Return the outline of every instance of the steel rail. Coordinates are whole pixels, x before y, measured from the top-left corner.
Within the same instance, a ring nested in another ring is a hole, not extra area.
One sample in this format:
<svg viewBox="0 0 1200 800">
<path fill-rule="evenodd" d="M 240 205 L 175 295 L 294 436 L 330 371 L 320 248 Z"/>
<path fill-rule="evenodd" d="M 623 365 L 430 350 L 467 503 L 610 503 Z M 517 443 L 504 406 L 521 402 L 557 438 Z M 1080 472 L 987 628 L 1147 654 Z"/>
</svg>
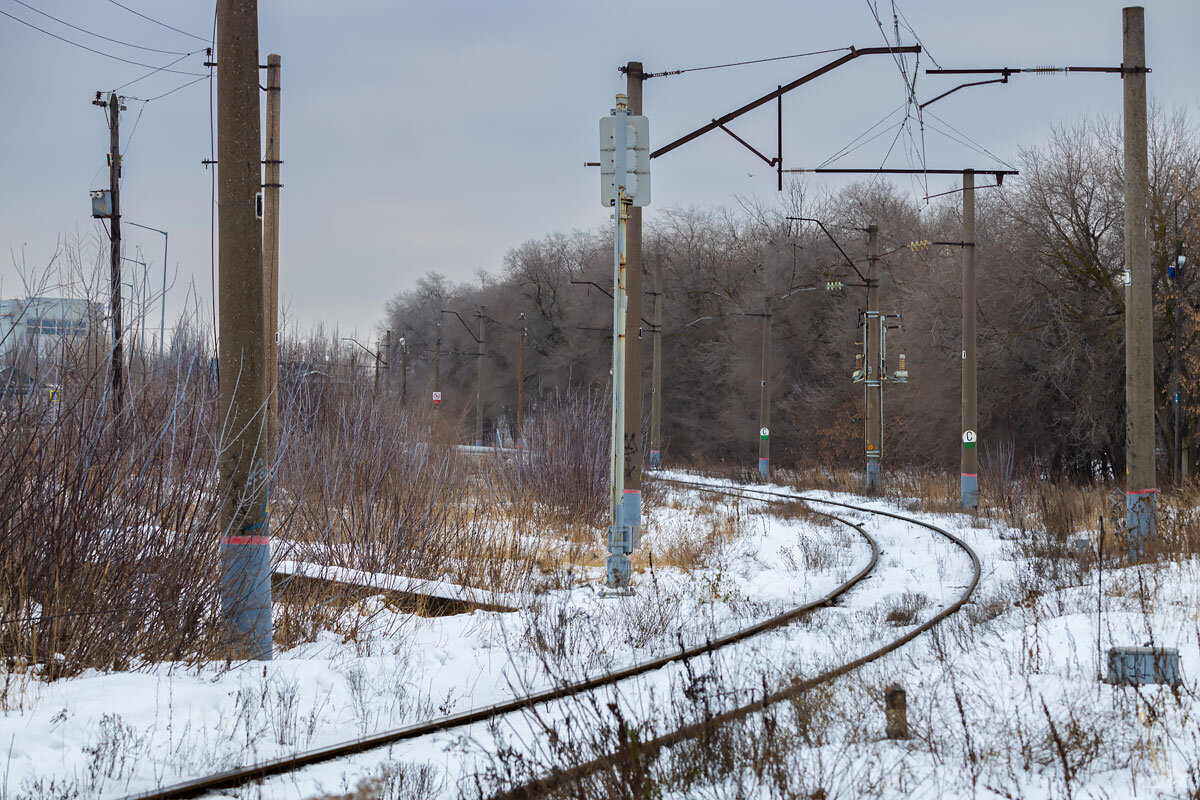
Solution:
<svg viewBox="0 0 1200 800">
<path fill-rule="evenodd" d="M 871 547 L 870 560 L 858 573 L 822 597 L 748 627 L 662 657 L 555 688 L 404 727 L 224 771 L 127 797 L 122 800 L 181 800 L 241 786 L 274 776 L 290 773 L 305 767 L 355 755 L 367 751 L 480 722 L 548 702 L 563 699 L 719 650 L 723 648 L 788 624 L 821 608 L 828 607 L 872 573 L 878 563 L 879 549 L 877 541 L 859 525 L 830 513 L 812 509 L 813 513 L 844 523 L 859 533 Z M 763 494 L 763 490 L 738 487 L 715 487 L 698 484 L 709 492 L 762 501 L 762 497 L 747 497 L 748 492 Z M 780 495 L 765 502 L 807 502 L 806 498 Z"/>
<path fill-rule="evenodd" d="M 776 497 L 837 506 L 882 515 L 927 528 L 950 540 L 967 554 L 973 564 L 973 576 L 967 588 L 959 598 L 925 623 L 878 649 L 812 677 L 794 681 L 783 688 L 741 706 L 700 721 L 683 726 L 651 740 L 637 744 L 636 759 L 652 759 L 659 751 L 685 741 L 700 738 L 727 723 L 737 721 L 763 711 L 773 704 L 796 696 L 843 676 L 896 650 L 958 611 L 970 598 L 978 584 L 981 573 L 981 564 L 975 551 L 959 537 L 935 525 L 891 512 L 845 503 L 762 489 L 760 493 Z M 530 782 L 493 796 L 491 800 L 520 800 L 542 796 L 561 786 L 575 782 L 633 757 L 626 748 Z M 659 477 L 663 482 L 709 490 L 708 484 Z"/>
</svg>

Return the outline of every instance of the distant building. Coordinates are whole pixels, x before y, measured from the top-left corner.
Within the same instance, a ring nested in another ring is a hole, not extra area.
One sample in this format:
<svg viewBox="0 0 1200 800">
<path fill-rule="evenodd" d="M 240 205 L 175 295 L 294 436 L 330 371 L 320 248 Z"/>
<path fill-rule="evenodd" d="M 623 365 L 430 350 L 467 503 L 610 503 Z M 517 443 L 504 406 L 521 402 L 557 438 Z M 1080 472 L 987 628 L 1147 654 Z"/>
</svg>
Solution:
<svg viewBox="0 0 1200 800">
<path fill-rule="evenodd" d="M 31 357 L 38 361 L 56 357 L 64 346 L 81 346 L 94 327 L 102 331 L 102 315 L 100 305 L 86 300 L 48 297 L 28 297 L 0 301 L 0 360 L 9 361 L 15 357 Z"/>
</svg>

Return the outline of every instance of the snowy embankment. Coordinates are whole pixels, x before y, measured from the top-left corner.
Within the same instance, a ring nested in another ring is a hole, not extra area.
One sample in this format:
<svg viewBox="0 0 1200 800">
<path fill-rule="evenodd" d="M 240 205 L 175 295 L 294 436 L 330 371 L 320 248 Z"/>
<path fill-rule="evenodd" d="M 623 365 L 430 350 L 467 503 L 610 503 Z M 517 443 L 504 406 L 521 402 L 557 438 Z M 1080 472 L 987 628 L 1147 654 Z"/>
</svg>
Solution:
<svg viewBox="0 0 1200 800">
<path fill-rule="evenodd" d="M 1098 617 L 1094 564 L 1049 562 L 1028 547 L 1029 532 L 963 516 L 913 513 L 912 504 L 811 492 L 818 496 L 916 515 L 961 536 L 980 555 L 984 573 L 973 601 L 933 631 L 828 688 L 772 710 L 769 726 L 757 715 L 708 749 L 733 760 L 734 769 L 697 768 L 710 756 L 678 748 L 657 761 L 651 773 L 669 799 L 697 796 L 936 798 L 1194 796 L 1200 789 L 1200 728 L 1195 678 L 1200 672 L 1200 561 L 1105 569 L 1103 614 Z M 579 568 L 569 588 L 508 599 L 520 610 L 422 618 L 388 610 L 378 598 L 364 600 L 355 612 L 374 615 L 371 630 L 350 639 L 327 632 L 263 665 L 216 665 L 197 671 L 161 665 L 137 674 L 97 674 L 46 684 L 31 682 L 0 722 L 0 741 L 8 747 L 5 797 L 119 796 L 227 767 L 474 707 L 649 658 L 733 630 L 825 593 L 855 572 L 869 556 L 861 537 L 841 525 L 760 515 L 761 504 L 670 492 L 647 523 L 646 537 L 667 562 L 704 542 L 702 559 L 685 569 L 662 562 L 636 574 L 633 597 L 600 597 L 598 568 Z M 760 692 L 868 652 L 928 619 L 959 595 L 970 576 L 970 562 L 942 537 L 908 523 L 837 509 L 876 537 L 882 550 L 876 572 L 840 602 L 804 621 L 693 661 L 490 725 L 481 724 L 301 771 L 236 794 L 241 797 L 286 798 L 340 795 L 429 798 L 470 796 L 492 776 L 541 770 L 604 752 L 616 719 L 630 720 L 646 738 L 680 723 L 745 702 Z M 1118 688 L 1096 681 L 1100 655 L 1110 646 L 1147 643 L 1179 648 L 1186 684 L 1176 691 L 1164 687 Z M 907 689 L 910 740 L 883 739 L 882 689 L 894 683 Z M 731 525 L 736 535 L 712 537 L 712 528 Z"/>
</svg>

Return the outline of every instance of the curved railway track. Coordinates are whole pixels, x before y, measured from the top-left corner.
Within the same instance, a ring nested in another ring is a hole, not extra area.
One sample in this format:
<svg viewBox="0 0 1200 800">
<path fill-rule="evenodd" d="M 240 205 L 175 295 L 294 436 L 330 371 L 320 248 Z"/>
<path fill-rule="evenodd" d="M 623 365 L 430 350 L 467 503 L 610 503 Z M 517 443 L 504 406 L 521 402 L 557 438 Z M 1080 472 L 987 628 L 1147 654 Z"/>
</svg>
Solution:
<svg viewBox="0 0 1200 800">
<path fill-rule="evenodd" d="M 765 490 L 754 490 L 764 495 L 843 507 L 885 516 L 927 528 L 946 538 L 965 552 L 973 564 L 972 578 L 960 597 L 926 622 L 877 649 L 812 677 L 801 679 L 751 702 L 694 723 L 682 726 L 653 739 L 638 744 L 637 759 L 650 762 L 661 750 L 689 740 L 700 738 L 723 725 L 740 720 L 763 711 L 773 704 L 795 697 L 847 674 L 896 650 L 932 628 L 957 611 L 970 599 L 980 579 L 981 565 L 977 554 L 965 541 L 938 526 L 891 512 L 860 507 L 845 503 Z M 618 751 L 552 774 L 493 796 L 492 800 L 521 800 L 543 796 L 557 788 L 581 780 L 631 758 L 630 752 Z M 693 482 L 659 478 L 669 483 L 711 491 L 709 485 Z"/>
<path fill-rule="evenodd" d="M 128 796 L 124 800 L 182 800 L 234 788 L 372 750 L 500 717 L 529 707 L 574 696 L 719 650 L 788 624 L 832 604 L 874 572 L 879 556 L 879 544 L 861 525 L 829 512 L 811 510 L 853 528 L 869 544 L 871 555 L 866 565 L 848 580 L 820 598 L 753 625 L 678 652 L 559 687 L 384 732 L 212 774 L 151 791 Z M 818 503 L 895 518 L 936 531 L 966 551 L 974 564 L 974 573 L 969 586 L 958 600 L 929 621 L 882 648 L 825 673 L 787 687 L 756 702 L 706 721 L 705 726 L 719 724 L 749 715 L 777 701 L 843 675 L 902 646 L 959 609 L 969 598 L 980 578 L 979 558 L 962 540 L 936 526 L 890 512 L 770 490 L 740 487 L 726 487 L 659 477 L 666 483 L 698 489 L 704 492 L 761 501 Z M 622 754 L 614 754 L 531 783 L 501 795 L 507 798 L 531 797 L 586 776 L 615 763 Z M 703 733 L 698 726 L 688 726 L 646 743 L 643 752 L 647 754 Z"/>
</svg>

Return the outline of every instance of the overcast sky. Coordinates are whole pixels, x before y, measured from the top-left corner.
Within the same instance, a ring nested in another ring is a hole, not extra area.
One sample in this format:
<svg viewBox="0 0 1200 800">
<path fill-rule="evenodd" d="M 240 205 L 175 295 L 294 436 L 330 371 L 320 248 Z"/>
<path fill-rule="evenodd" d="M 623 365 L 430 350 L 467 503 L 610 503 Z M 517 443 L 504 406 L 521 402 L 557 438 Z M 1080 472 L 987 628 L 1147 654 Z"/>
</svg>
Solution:
<svg viewBox="0 0 1200 800">
<path fill-rule="evenodd" d="M 367 336 L 381 319 L 384 302 L 433 269 L 461 281 L 501 269 L 505 252 L 531 237 L 604 225 L 597 170 L 581 166 L 597 158 L 597 124 L 625 83 L 616 68 L 638 59 L 652 72 L 885 42 L 866 0 L 600 2 L 325 0 L 260 0 L 260 51 L 283 56 L 281 305 L 302 328 L 318 323 Z M 95 259 L 103 235 L 90 217 L 89 189 L 107 187 L 105 115 L 90 100 L 150 71 L 88 52 L 0 15 L 3 181 L 0 187 L 0 239 L 7 249 L 0 273 L 0 296 L 26 295 L 16 266 L 39 273 L 65 238 L 83 236 L 89 257 Z M 200 161 L 210 155 L 209 81 L 202 81 L 149 103 L 130 101 L 122 118 L 124 219 L 170 231 L 168 326 L 189 297 L 210 307 L 210 175 Z M 925 46 L 916 91 L 923 101 L 955 85 L 956 78 L 924 75 L 926 66 L 1118 65 L 1121 60 L 1121 3 L 1110 0 L 1009 0 L 1003 4 L 957 0 L 902 0 L 902 41 L 912 43 L 911 26 Z M 1052 125 L 1121 111 L 1121 80 L 1111 75 L 1025 76 L 1002 85 L 966 89 L 929 107 L 923 143 L 929 168 L 996 167 L 1004 165 L 941 134 L 957 129 L 1003 160 L 1015 161 L 1018 147 L 1041 143 Z M 888 55 L 859 58 L 786 96 L 784 150 L 788 167 L 816 166 L 905 101 L 905 82 Z M 176 33 L 105 0 L 0 0 L 0 11 L 96 50 L 158 67 L 178 58 L 105 41 L 46 18 L 31 7 L 94 33 L 145 47 L 181 53 L 201 49 L 214 28 L 212 4 L 174 0 L 121 0 L 123 5 L 201 38 Z M 644 90 L 653 144 L 661 145 L 839 56 L 830 54 L 651 79 Z M 657 208 L 735 206 L 738 197 L 777 202 L 773 173 L 719 130 L 654 162 L 651 218 Z M 1192 0 L 1155 0 L 1146 4 L 1150 93 L 1165 105 L 1200 115 L 1200 4 Z M 154 286 L 161 280 L 163 236 L 127 227 L 127 256 L 147 262 Z M 740 119 L 732 128 L 770 156 L 775 151 L 773 104 Z M 193 78 L 163 71 L 119 90 L 132 98 L 154 98 Z M 880 166 L 904 109 L 884 134 L 839 162 L 842 167 Z M 920 157 L 904 136 L 886 163 L 906 168 Z M 202 74 L 203 51 L 181 59 L 172 69 Z M 894 39 L 891 0 L 879 0 L 885 31 Z M 951 181 L 930 179 L 930 191 L 947 189 Z"/>
</svg>

